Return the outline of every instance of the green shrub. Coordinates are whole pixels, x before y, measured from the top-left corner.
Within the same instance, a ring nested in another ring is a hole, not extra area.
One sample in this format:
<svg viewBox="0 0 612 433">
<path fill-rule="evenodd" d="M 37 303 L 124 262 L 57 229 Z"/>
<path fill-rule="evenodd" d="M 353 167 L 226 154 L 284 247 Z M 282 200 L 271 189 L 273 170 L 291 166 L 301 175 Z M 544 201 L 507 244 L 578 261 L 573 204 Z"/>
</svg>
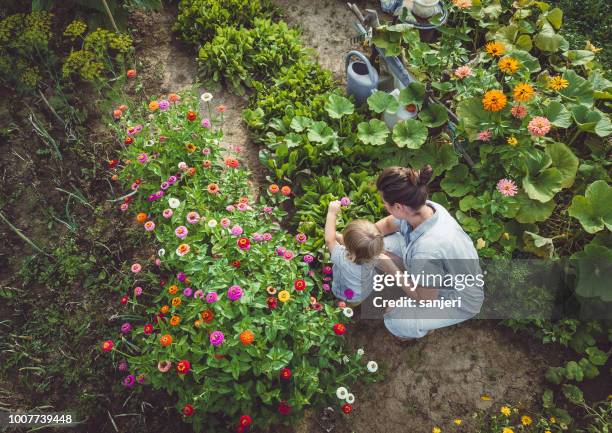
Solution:
<svg viewBox="0 0 612 433">
<path fill-rule="evenodd" d="M 218 82 L 222 80 L 228 84 L 239 94 L 244 94 L 245 87 L 253 87 L 255 81 L 271 80 L 283 66 L 291 65 L 306 54 L 301 44 L 298 31 L 289 28 L 285 22 L 274 23 L 266 19 L 256 19 L 254 29 L 226 27 L 219 28 L 214 39 L 200 48 L 198 57 L 201 74 L 205 80 Z"/>
<path fill-rule="evenodd" d="M 218 28 L 227 27 L 237 27 L 253 28 L 255 18 L 272 18 L 276 12 L 271 0 L 184 0 L 179 2 L 179 14 L 173 28 L 185 40 L 199 46 L 213 39 Z"/>
</svg>

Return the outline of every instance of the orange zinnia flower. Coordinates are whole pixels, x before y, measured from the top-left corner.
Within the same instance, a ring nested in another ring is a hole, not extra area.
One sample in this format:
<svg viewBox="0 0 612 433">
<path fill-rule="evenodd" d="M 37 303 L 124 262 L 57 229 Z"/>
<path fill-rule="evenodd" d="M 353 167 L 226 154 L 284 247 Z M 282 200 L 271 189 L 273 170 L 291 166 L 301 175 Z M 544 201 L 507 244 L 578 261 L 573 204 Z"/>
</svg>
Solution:
<svg viewBox="0 0 612 433">
<path fill-rule="evenodd" d="M 174 93 L 170 93 L 168 96 L 168 98 L 169 102 L 174 103 L 180 101 L 180 96 Z"/>
<path fill-rule="evenodd" d="M 201 313 L 202 320 L 206 323 L 210 323 L 214 318 L 214 313 L 210 310 L 206 310 Z"/>
<path fill-rule="evenodd" d="M 215 183 L 210 183 L 207 188 L 209 193 L 214 194 L 218 193 L 219 191 L 219 186 Z"/>
<path fill-rule="evenodd" d="M 182 301 L 180 297 L 174 297 L 171 302 L 173 306 L 178 306 L 180 305 Z"/>
<path fill-rule="evenodd" d="M 190 176 L 194 176 L 196 174 L 196 170 L 195 167 L 191 167 L 187 169 L 187 174 Z"/>
<path fill-rule="evenodd" d="M 283 186 L 281 189 L 281 193 L 286 196 L 289 196 L 291 193 L 291 188 L 288 186 Z"/>
<path fill-rule="evenodd" d="M 503 109 L 506 105 L 507 99 L 503 92 L 499 90 L 491 90 L 486 92 L 482 100 L 483 107 L 488 111 L 497 112 Z"/>
<path fill-rule="evenodd" d="M 204 160 L 202 164 L 204 168 L 210 168 L 212 166 L 212 162 L 209 160 Z"/>
<path fill-rule="evenodd" d="M 227 167 L 234 168 L 238 167 L 239 163 L 237 159 L 232 157 L 230 157 L 225 159 L 225 163 Z"/>
<path fill-rule="evenodd" d="M 189 153 L 193 153 L 198 148 L 192 143 L 187 143 L 185 146 L 187 150 Z"/>
<path fill-rule="evenodd" d="M 170 325 L 175 326 L 179 325 L 180 321 L 180 317 L 178 316 L 172 316 L 170 320 Z"/>
<path fill-rule="evenodd" d="M 220 113 L 224 113 L 226 110 L 226 109 L 225 105 L 222 105 L 222 104 L 217 107 L 217 111 Z"/>
<path fill-rule="evenodd" d="M 501 42 L 493 41 L 486 44 L 485 49 L 487 53 L 495 57 L 499 57 L 505 52 L 505 48 L 503 44 Z"/>
<path fill-rule="evenodd" d="M 160 310 L 161 313 L 166 314 L 169 312 L 170 308 L 168 305 L 165 305 L 161 307 Z"/>
<path fill-rule="evenodd" d="M 175 285 L 171 285 L 168 289 L 168 293 L 172 295 L 176 294 L 178 290 L 178 287 Z"/>
<path fill-rule="evenodd" d="M 148 106 L 151 111 L 154 111 L 158 109 L 159 107 L 159 105 L 157 101 L 151 101 Z"/>
<path fill-rule="evenodd" d="M 516 73 L 519 67 L 519 61 L 511 57 L 506 57 L 504 58 L 499 60 L 498 65 L 500 70 L 505 73 L 508 74 L 512 74 Z"/>
<path fill-rule="evenodd" d="M 199 328 L 201 327 L 202 323 L 200 320 L 195 320 L 194 325 L 194 327 Z"/>
<path fill-rule="evenodd" d="M 516 86 L 513 90 L 514 100 L 521 102 L 526 102 L 533 98 L 535 92 L 532 86 L 527 83 L 521 83 Z"/>
<path fill-rule="evenodd" d="M 248 197 L 244 196 L 239 199 L 239 203 L 249 204 L 248 203 Z"/>
<path fill-rule="evenodd" d="M 173 340 L 172 336 L 168 334 L 165 334 L 161 336 L 159 341 L 162 346 L 165 347 L 169 346 L 172 342 Z"/>
<path fill-rule="evenodd" d="M 253 343 L 254 339 L 254 335 L 250 330 L 246 330 L 240 334 L 240 340 L 243 345 L 248 345 Z"/>
<path fill-rule="evenodd" d="M 141 212 L 137 214 L 136 219 L 139 223 L 144 223 L 147 219 L 147 214 Z"/>
<path fill-rule="evenodd" d="M 280 189 L 278 185 L 276 184 L 272 184 L 269 186 L 269 190 L 271 193 L 275 193 L 279 192 Z"/>
</svg>

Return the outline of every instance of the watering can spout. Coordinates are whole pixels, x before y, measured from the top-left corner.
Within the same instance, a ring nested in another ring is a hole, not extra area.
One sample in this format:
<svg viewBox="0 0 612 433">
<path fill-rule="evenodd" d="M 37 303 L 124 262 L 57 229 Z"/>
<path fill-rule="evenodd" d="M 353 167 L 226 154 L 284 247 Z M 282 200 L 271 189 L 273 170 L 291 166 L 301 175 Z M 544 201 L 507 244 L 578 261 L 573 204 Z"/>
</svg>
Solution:
<svg viewBox="0 0 612 433">
<path fill-rule="evenodd" d="M 357 104 L 360 105 L 364 103 L 373 91 L 378 88 L 379 78 L 378 72 L 371 64 L 364 54 L 358 51 L 350 51 L 346 56 L 345 65 L 347 76 L 347 93 L 354 96 Z M 359 59 L 351 61 L 352 57 L 356 57 Z"/>
</svg>

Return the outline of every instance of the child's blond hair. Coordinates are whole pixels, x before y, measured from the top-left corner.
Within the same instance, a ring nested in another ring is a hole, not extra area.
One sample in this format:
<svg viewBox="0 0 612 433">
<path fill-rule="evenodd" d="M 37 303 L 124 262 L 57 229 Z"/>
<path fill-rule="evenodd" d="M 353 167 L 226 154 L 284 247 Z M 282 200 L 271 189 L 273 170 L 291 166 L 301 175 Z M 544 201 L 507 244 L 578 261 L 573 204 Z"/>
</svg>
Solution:
<svg viewBox="0 0 612 433">
<path fill-rule="evenodd" d="M 383 235 L 375 224 L 369 221 L 363 220 L 353 220 L 343 229 L 343 238 L 344 244 L 349 254 L 349 259 L 357 264 L 361 264 L 374 260 L 384 249 Z"/>
</svg>

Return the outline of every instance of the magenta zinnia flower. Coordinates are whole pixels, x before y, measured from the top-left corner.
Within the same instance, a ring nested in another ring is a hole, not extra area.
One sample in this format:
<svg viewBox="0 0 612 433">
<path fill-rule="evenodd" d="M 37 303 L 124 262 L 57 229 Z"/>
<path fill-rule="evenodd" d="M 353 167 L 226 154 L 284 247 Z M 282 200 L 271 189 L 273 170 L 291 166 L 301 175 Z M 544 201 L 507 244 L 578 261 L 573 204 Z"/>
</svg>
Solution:
<svg viewBox="0 0 612 433">
<path fill-rule="evenodd" d="M 130 388 L 134 386 L 135 382 L 135 376 L 133 375 L 127 375 L 123 380 L 123 385 L 128 388 Z"/>
<path fill-rule="evenodd" d="M 177 275 L 177 278 L 180 282 L 184 282 L 185 281 L 187 277 L 185 273 L 183 272 L 179 272 Z"/>
<path fill-rule="evenodd" d="M 175 229 L 175 235 L 181 239 L 183 239 L 187 236 L 188 232 L 187 228 L 184 226 L 180 226 Z"/>
<path fill-rule="evenodd" d="M 242 296 L 242 290 L 240 286 L 238 285 L 232 285 L 228 290 L 228 297 L 231 301 L 235 301 L 239 300 Z"/>
<path fill-rule="evenodd" d="M 233 212 L 235 209 L 236 208 L 232 205 L 228 205 L 226 208 L 226 211 L 231 212 Z"/>
<path fill-rule="evenodd" d="M 217 301 L 218 299 L 218 294 L 215 292 L 210 292 L 206 294 L 206 301 L 209 303 L 213 303 Z"/>
<path fill-rule="evenodd" d="M 119 371 L 123 372 L 128 370 L 128 365 L 127 361 L 123 360 L 121 361 L 120 361 L 118 365 L 118 369 Z"/>
<path fill-rule="evenodd" d="M 189 297 L 191 296 L 193 292 L 192 288 L 188 287 L 183 290 L 183 294 L 185 297 Z"/>
<path fill-rule="evenodd" d="M 354 291 L 352 289 L 348 288 L 344 290 L 344 294 L 346 298 L 346 299 L 351 300 L 354 296 Z"/>
<path fill-rule="evenodd" d="M 270 241 L 272 238 L 272 234 L 267 232 L 263 234 L 263 240 L 266 241 Z"/>
<path fill-rule="evenodd" d="M 528 129 L 531 134 L 535 136 L 543 136 L 547 134 L 551 129 L 551 125 L 550 121 L 546 118 L 541 116 L 536 116 L 528 123 Z"/>
<path fill-rule="evenodd" d="M 158 108 L 161 110 L 165 110 L 169 108 L 170 104 L 167 100 L 160 100 L 158 104 Z"/>
<path fill-rule="evenodd" d="M 121 327 L 121 332 L 125 334 L 129 333 L 131 331 L 132 327 L 130 323 L 126 322 L 127 323 L 123 323 Z"/>
<path fill-rule="evenodd" d="M 342 197 L 340 201 L 341 205 L 341 206 L 348 207 L 351 203 L 351 201 L 349 197 Z"/>
<path fill-rule="evenodd" d="M 286 251 L 286 249 L 284 247 L 280 246 L 276 248 L 276 251 L 277 255 L 282 256 L 283 256 Z"/>
<path fill-rule="evenodd" d="M 502 195 L 511 197 L 517 194 L 518 189 L 516 185 L 512 180 L 503 178 L 499 180 L 496 187 L 497 189 Z"/>
<path fill-rule="evenodd" d="M 303 233 L 298 233 L 295 237 L 298 243 L 302 243 L 306 242 L 308 236 Z"/>
<path fill-rule="evenodd" d="M 218 346 L 222 344 L 224 340 L 224 334 L 220 331 L 215 331 L 211 333 L 209 338 L 212 345 L 214 346 Z"/>
<path fill-rule="evenodd" d="M 142 287 L 139 286 L 134 288 L 134 294 L 135 296 L 139 296 L 141 295 L 143 291 Z"/>
<path fill-rule="evenodd" d="M 148 155 L 145 153 L 140 153 L 137 158 L 138 162 L 142 163 L 143 164 L 147 162 L 148 160 Z"/>
<path fill-rule="evenodd" d="M 201 126 L 205 128 L 209 128 L 211 124 L 209 119 L 205 118 L 201 121 Z"/>
<path fill-rule="evenodd" d="M 314 257 L 312 255 L 308 254 L 307 254 L 303 257 L 303 261 L 306 263 L 312 263 L 314 261 Z"/>
<path fill-rule="evenodd" d="M 488 129 L 478 133 L 477 138 L 477 139 L 481 141 L 486 142 L 490 140 L 492 136 L 492 132 Z"/>
<path fill-rule="evenodd" d="M 234 225 L 231 230 L 232 237 L 233 236 L 240 236 L 243 232 L 243 231 L 242 227 L 238 225 Z"/>
<path fill-rule="evenodd" d="M 285 260 L 289 260 L 293 259 L 294 255 L 294 253 L 292 251 L 286 250 L 283 255 L 283 256 Z"/>
</svg>

